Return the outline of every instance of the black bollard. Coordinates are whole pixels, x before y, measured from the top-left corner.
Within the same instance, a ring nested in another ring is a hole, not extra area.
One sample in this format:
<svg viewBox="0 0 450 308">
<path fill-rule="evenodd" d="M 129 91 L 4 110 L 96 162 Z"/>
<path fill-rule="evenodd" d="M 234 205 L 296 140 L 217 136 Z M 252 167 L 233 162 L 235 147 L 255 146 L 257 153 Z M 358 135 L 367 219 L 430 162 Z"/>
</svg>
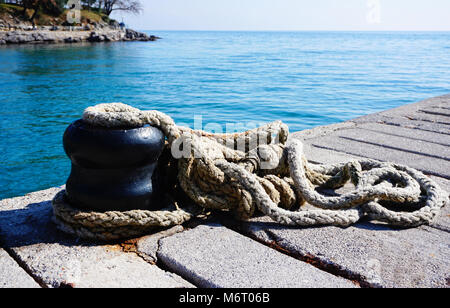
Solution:
<svg viewBox="0 0 450 308">
<path fill-rule="evenodd" d="M 155 210 L 160 208 L 162 203 L 158 199 L 161 190 L 156 169 L 158 159 L 164 147 L 165 137 L 159 129 L 151 126 L 136 128 L 111 129 L 91 126 L 79 119 L 70 125 L 65 131 L 63 139 L 64 148 L 72 163 L 71 173 L 66 184 L 66 191 L 68 200 L 72 206 L 85 210 L 102 211 L 125 211 L 139 209 Z"/>
</svg>

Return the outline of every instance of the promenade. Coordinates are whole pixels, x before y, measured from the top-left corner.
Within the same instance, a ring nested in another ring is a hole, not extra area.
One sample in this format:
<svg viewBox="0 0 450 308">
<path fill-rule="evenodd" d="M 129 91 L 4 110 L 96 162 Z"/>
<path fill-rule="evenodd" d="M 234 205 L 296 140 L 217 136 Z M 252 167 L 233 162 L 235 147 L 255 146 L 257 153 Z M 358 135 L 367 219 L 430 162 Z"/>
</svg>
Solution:
<svg viewBox="0 0 450 308">
<path fill-rule="evenodd" d="M 256 287 L 450 287 L 450 205 L 443 208 L 440 216 L 431 225 L 408 229 L 391 228 L 382 223 L 363 221 L 347 228 L 331 227 L 295 228 L 278 225 L 266 217 L 259 217 L 246 221 L 237 221 L 227 214 L 214 215 L 205 220 L 198 220 L 141 238 L 110 245 L 88 242 L 68 236 L 57 230 L 51 219 L 52 213 L 51 200 L 62 187 L 56 187 L 15 198 L 0 201 L 0 287 L 231 287 L 235 288 Z M 357 158 L 368 158 L 399 163 L 418 169 L 434 180 L 446 191 L 450 193 L 450 94 L 340 123 L 295 133 L 290 136 L 304 140 L 306 156 L 311 163 L 332 163 L 348 161 Z"/>
</svg>

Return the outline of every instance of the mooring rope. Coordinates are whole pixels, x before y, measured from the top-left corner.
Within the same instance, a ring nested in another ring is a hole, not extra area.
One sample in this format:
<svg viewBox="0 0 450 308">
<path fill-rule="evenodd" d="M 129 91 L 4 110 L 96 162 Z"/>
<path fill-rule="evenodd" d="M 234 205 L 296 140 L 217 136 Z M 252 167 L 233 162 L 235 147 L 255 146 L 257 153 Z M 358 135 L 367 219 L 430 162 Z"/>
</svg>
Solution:
<svg viewBox="0 0 450 308">
<path fill-rule="evenodd" d="M 431 179 L 415 169 L 392 163 L 384 163 L 368 159 L 328 165 L 316 165 L 308 163 L 303 151 L 303 143 L 299 140 L 288 140 L 288 127 L 279 121 L 243 133 L 229 134 L 213 134 L 177 126 L 171 117 L 157 111 L 143 111 L 121 103 L 112 103 L 86 108 L 82 119 L 91 125 L 112 128 L 150 125 L 160 128 L 167 138 L 167 146 L 171 149 L 189 146 L 189 151 L 181 157 L 175 157 L 178 165 L 177 179 L 183 190 L 199 208 L 232 211 L 241 219 L 252 217 L 257 209 L 280 224 L 294 226 L 334 225 L 346 227 L 365 217 L 401 227 L 412 227 L 431 223 L 448 201 L 448 195 Z M 54 220 L 63 231 L 88 239 L 112 240 L 139 236 L 156 227 L 166 227 L 184 223 L 196 215 L 194 210 L 180 208 L 176 203 L 170 208 L 158 211 L 138 210 L 123 212 L 112 211 L 99 213 L 80 210 L 70 205 L 66 200 L 64 190 L 53 199 Z M 356 187 L 353 191 L 334 196 L 327 196 L 317 191 L 316 187 L 337 189 L 342 187 L 350 181 Z M 306 210 L 302 206 L 306 202 L 315 208 Z M 405 207 L 413 211 L 399 211 Z"/>
</svg>

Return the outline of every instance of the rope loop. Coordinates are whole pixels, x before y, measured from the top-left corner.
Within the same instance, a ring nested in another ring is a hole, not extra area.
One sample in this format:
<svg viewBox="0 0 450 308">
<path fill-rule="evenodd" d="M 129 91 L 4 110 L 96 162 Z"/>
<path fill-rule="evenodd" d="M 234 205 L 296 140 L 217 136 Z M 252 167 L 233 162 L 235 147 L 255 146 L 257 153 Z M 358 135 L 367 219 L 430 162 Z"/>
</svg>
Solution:
<svg viewBox="0 0 450 308">
<path fill-rule="evenodd" d="M 227 134 L 214 134 L 177 126 L 171 117 L 158 111 L 143 111 L 121 103 L 99 105 L 87 108 L 83 115 L 83 120 L 94 126 L 113 128 L 152 125 L 161 129 L 167 138 L 167 144 L 177 165 L 177 181 L 184 192 L 196 205 L 198 209 L 182 209 L 175 205 L 162 211 L 141 211 L 95 213 L 75 209 L 66 200 L 64 190 L 53 198 L 54 220 L 61 230 L 83 238 L 107 240 L 139 236 L 156 227 L 166 227 L 183 223 L 195 216 L 202 209 L 233 211 L 241 219 L 251 218 L 257 209 L 282 225 L 299 226 L 332 225 L 344 227 L 355 223 L 364 217 L 403 227 L 413 227 L 431 223 L 448 201 L 448 195 L 432 180 L 419 171 L 402 165 L 366 159 L 337 164 L 315 165 L 308 163 L 303 151 L 303 143 L 299 140 L 288 140 L 289 130 L 280 120 L 243 133 Z M 325 189 L 338 189 L 347 184 L 353 184 L 354 190 L 340 194 L 327 194 L 318 191 Z"/>
</svg>

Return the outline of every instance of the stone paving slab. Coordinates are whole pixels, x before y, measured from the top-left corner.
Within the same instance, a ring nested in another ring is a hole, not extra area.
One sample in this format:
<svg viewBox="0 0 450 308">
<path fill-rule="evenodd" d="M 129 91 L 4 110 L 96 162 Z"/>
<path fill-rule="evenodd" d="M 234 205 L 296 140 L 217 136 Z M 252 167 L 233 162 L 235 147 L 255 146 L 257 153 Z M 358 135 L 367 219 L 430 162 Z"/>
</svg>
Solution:
<svg viewBox="0 0 450 308">
<path fill-rule="evenodd" d="M 437 142 L 430 142 L 422 140 L 413 140 L 404 136 L 396 136 L 393 134 L 387 134 L 382 132 L 370 131 L 365 129 L 355 128 L 353 129 L 342 130 L 329 136 L 332 138 L 337 138 L 343 142 L 349 141 L 353 141 L 362 143 L 361 147 L 365 144 L 378 146 L 385 149 L 385 151 L 392 150 L 420 155 L 424 157 L 423 159 L 430 157 L 442 160 L 443 168 L 450 169 L 450 146 L 438 143 L 438 141 L 444 142 L 445 138 L 435 139 L 431 140 Z M 316 140 L 317 143 L 320 140 Z"/>
<path fill-rule="evenodd" d="M 438 113 L 450 116 L 450 107 L 445 104 L 446 105 L 436 106 L 430 106 L 430 109 L 429 107 L 428 111 L 433 112 L 438 112 Z"/>
<path fill-rule="evenodd" d="M 52 211 L 50 201 L 60 188 L 55 188 L 22 197 L 0 201 L 0 237 L 3 247 L 8 248 L 27 268 L 34 278 L 49 287 L 148 287 L 192 287 L 192 285 L 178 276 L 162 270 L 156 266 L 148 263 L 136 254 L 123 252 L 119 245 L 107 245 L 81 241 L 66 235 L 57 230 L 51 219 Z"/>
<path fill-rule="evenodd" d="M 440 153 L 436 153 L 436 157 L 425 156 L 423 153 L 410 151 L 405 151 L 398 148 L 387 145 L 384 146 L 379 144 L 348 138 L 340 138 L 337 136 L 327 136 L 311 140 L 310 142 L 313 146 L 321 148 L 358 156 L 384 161 L 388 161 L 410 166 L 419 170 L 426 174 L 430 174 L 441 177 L 450 179 L 450 176 L 446 170 L 450 170 L 450 161 L 441 158 L 437 158 Z"/>
<path fill-rule="evenodd" d="M 253 219 L 248 223 L 243 222 L 240 227 L 242 231 L 270 245 L 274 243 L 300 258 L 311 258 L 324 267 L 331 267 L 372 287 L 450 287 L 450 266 L 449 253 L 450 235 L 446 232 L 431 228 L 426 228 L 402 230 L 395 230 L 381 224 L 367 223 L 359 223 L 348 228 L 328 227 L 306 228 L 287 228 L 271 222 L 269 218 L 264 217 Z"/>
<path fill-rule="evenodd" d="M 412 120 L 428 122 L 446 125 L 448 125 L 448 120 L 449 122 L 448 116 L 437 114 L 439 113 L 428 113 L 421 110 L 418 111 L 413 113 L 407 116 L 408 119 Z"/>
<path fill-rule="evenodd" d="M 394 128 L 389 125 L 385 125 L 377 123 L 367 123 L 356 126 L 357 128 L 363 130 L 365 134 L 371 133 L 382 134 L 386 138 L 389 136 L 405 138 L 405 141 L 409 141 L 414 143 L 415 141 L 436 144 L 448 147 L 447 148 L 446 151 L 449 152 L 448 148 L 450 145 L 450 134 L 444 134 L 431 132 L 418 129 L 413 129 L 399 126 Z"/>
<path fill-rule="evenodd" d="M 380 117 L 384 116 L 388 118 L 409 118 L 413 114 L 420 112 L 420 111 L 438 108 L 449 108 L 450 104 L 450 94 L 444 95 L 427 99 L 416 103 L 404 105 L 396 108 L 383 111 L 364 116 L 352 120 L 350 121 L 358 123 L 365 122 L 377 122 L 373 120 L 375 120 Z M 448 124 L 448 118 L 446 122 Z"/>
<path fill-rule="evenodd" d="M 160 240 L 157 258 L 173 271 L 194 282 L 197 286 L 204 287 L 255 288 L 268 287 L 283 288 L 306 287 L 356 287 L 349 281 L 322 271 L 305 262 L 301 262 L 220 225 L 202 225 L 195 228 Z"/>
<path fill-rule="evenodd" d="M 416 129 L 424 131 L 434 132 L 447 135 L 450 134 L 450 126 L 441 124 L 421 121 L 413 120 L 405 118 L 387 118 L 383 117 L 379 119 L 378 118 L 377 123 L 380 123 L 392 126 L 396 126 L 391 128 L 393 132 L 398 127 L 403 127 L 412 129 Z"/>
<path fill-rule="evenodd" d="M 418 111 L 421 112 L 434 115 L 446 116 L 449 117 L 450 115 L 450 109 L 446 108 L 438 107 L 434 107 L 430 108 L 421 110 Z"/>
<path fill-rule="evenodd" d="M 432 112 L 436 110 L 445 110 L 450 108 L 450 95 L 446 95 L 432 98 L 413 104 L 409 104 L 392 109 L 364 116 L 351 120 L 352 123 L 383 123 L 398 126 L 414 128 L 433 131 L 446 134 L 449 134 L 450 130 L 449 122 L 449 118 L 445 116 L 437 118 L 429 114 L 427 116 L 425 112 Z"/>
<path fill-rule="evenodd" d="M 28 275 L 24 269 L 20 267 L 16 261 L 11 257 L 9 255 L 5 250 L 0 248 L 0 288 L 40 288 L 39 284 L 29 275 Z"/>
</svg>

